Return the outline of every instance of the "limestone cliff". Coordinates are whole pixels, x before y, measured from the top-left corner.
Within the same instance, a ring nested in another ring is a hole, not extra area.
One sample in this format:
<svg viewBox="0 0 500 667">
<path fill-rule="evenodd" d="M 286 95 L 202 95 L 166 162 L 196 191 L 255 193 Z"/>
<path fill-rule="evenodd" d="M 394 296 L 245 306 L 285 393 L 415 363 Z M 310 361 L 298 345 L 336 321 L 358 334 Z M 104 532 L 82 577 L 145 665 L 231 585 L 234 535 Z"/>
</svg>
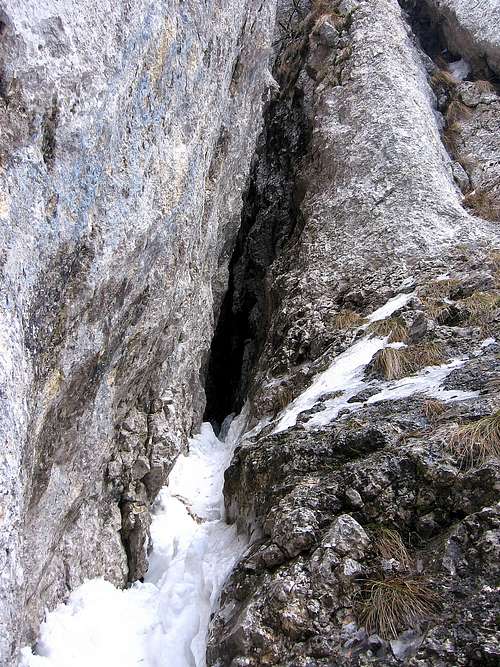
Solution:
<svg viewBox="0 0 500 667">
<path fill-rule="evenodd" d="M 85 577 L 102 575 L 119 585 L 143 576 L 150 505 L 176 457 L 203 414 L 204 400 L 200 371 L 208 352 L 215 316 L 227 282 L 227 267 L 239 225 L 241 198 L 269 86 L 268 61 L 274 15 L 274 1 L 188 0 L 114 2 L 107 0 L 49 2 L 5 0 L 0 5 L 1 220 L 0 405 L 1 460 L 0 471 L 0 663 L 7 665 L 20 640 L 32 640 L 45 606 L 51 608 Z"/>
<path fill-rule="evenodd" d="M 500 437 L 499 384 L 499 193 L 500 115 L 495 60 L 500 44 L 500 24 L 495 3 L 443 2 L 351 1 L 290 4 L 274 74 L 281 88 L 266 119 L 266 151 L 259 155 L 248 197 L 255 214 L 234 273 L 233 313 L 241 307 L 241 294 L 252 293 L 265 237 L 263 218 L 271 222 L 288 211 L 288 235 L 267 246 L 274 254 L 260 281 L 261 297 L 246 310 L 246 328 L 229 316 L 224 329 L 240 344 L 240 355 L 253 421 L 226 474 L 225 495 L 228 514 L 253 536 L 253 545 L 227 583 L 219 612 L 212 624 L 208 663 L 216 665 L 356 665 L 367 664 L 456 665 L 495 664 L 499 657 L 497 589 L 500 528 L 498 506 Z M 285 172 L 279 158 L 288 147 L 273 120 L 281 116 L 305 137 Z"/>
<path fill-rule="evenodd" d="M 247 404 L 248 428 L 225 475 L 226 516 L 250 537 L 250 546 L 228 580 L 210 626 L 206 663 L 220 667 L 352 665 L 495 665 L 500 657 L 498 622 L 500 443 L 499 355 L 500 317 L 500 18 L 497 0 L 141 0 L 0 0 L 0 663 L 15 664 L 19 644 L 34 641 L 42 615 L 88 577 L 102 576 L 121 587 L 146 573 L 151 504 L 203 416 L 216 426 Z"/>
</svg>

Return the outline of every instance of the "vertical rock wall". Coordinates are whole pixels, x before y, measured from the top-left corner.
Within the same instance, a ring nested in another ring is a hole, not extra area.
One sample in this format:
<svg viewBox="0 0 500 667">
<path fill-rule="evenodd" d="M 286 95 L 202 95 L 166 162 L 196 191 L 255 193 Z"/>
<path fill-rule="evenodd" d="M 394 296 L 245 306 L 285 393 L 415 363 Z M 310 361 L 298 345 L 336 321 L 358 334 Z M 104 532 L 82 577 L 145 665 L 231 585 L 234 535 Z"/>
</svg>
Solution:
<svg viewBox="0 0 500 667">
<path fill-rule="evenodd" d="M 225 496 L 228 515 L 253 536 L 253 544 L 225 586 L 220 610 L 212 622 L 208 656 L 210 665 L 317 667 L 321 665 L 493 665 L 500 656 L 497 627 L 500 527 L 498 509 L 500 426 L 498 339 L 500 332 L 499 216 L 479 205 L 473 207 L 454 163 L 466 157 L 476 193 L 486 178 L 497 179 L 498 93 L 491 54 L 477 44 L 470 79 L 462 82 L 452 74 L 452 63 L 467 54 L 441 33 L 438 19 L 428 40 L 439 45 L 434 62 L 424 51 L 408 12 L 421 4 L 392 0 L 311 1 L 311 11 L 293 31 L 277 61 L 274 75 L 281 86 L 280 103 L 284 107 L 299 99 L 312 138 L 290 171 L 300 223 L 279 250 L 262 283 L 268 308 L 260 354 L 249 387 L 249 408 L 254 419 L 226 474 Z M 455 133 L 455 155 L 448 140 L 449 119 L 441 114 L 456 100 L 462 100 Z M 264 196 L 256 227 L 274 224 Z M 437 0 L 426 5 L 455 6 L 465 22 L 466 2 Z M 469 19 L 482 7 L 495 14 L 493 1 L 474 3 Z M 497 44 L 496 23 L 479 33 Z M 257 175 L 273 167 L 267 153 Z M 442 375 L 434 387 L 430 381 L 437 368 Z M 273 170 L 268 182 L 280 179 L 280 170 Z M 489 441 L 484 435 L 493 423 L 494 436 Z M 288 192 L 282 210 L 288 210 Z"/>
<path fill-rule="evenodd" d="M 274 1 L 188 0 L 111 2 L 107 0 L 48 2 L 3 0 L 0 9 L 0 351 L 0 662 L 8 665 L 20 641 L 30 640 L 41 614 L 86 577 L 102 575 L 119 585 L 144 573 L 150 504 L 189 434 L 199 422 L 205 403 L 198 370 L 207 354 L 214 321 L 227 281 L 227 267 L 239 225 L 241 198 L 269 84 L 267 66 L 274 11 Z"/>
</svg>

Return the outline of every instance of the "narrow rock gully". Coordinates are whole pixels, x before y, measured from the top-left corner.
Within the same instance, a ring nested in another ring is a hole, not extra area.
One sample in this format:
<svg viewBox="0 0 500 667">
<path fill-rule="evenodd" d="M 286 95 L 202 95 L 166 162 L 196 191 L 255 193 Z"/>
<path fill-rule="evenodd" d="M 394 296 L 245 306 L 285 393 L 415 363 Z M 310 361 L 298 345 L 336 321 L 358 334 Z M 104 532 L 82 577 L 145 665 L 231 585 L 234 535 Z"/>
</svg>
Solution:
<svg viewBox="0 0 500 667">
<path fill-rule="evenodd" d="M 36 645 L 22 649 L 21 667 L 205 667 L 209 665 L 285 665 L 306 665 L 359 664 L 356 651 L 378 650 L 385 665 L 447 643 L 445 627 L 429 649 L 426 637 L 435 609 L 444 609 L 445 626 L 454 624 L 456 602 L 446 566 L 455 556 L 449 544 L 469 544 L 459 529 L 463 520 L 491 521 L 497 458 L 479 461 L 483 477 L 475 479 L 449 444 L 455 426 L 498 417 L 498 389 L 491 389 L 498 357 L 498 253 L 491 255 L 499 233 L 490 226 L 492 212 L 472 211 L 471 195 L 496 174 L 494 162 L 473 160 L 473 121 L 485 125 L 490 105 L 497 104 L 498 78 L 486 66 L 476 74 L 458 51 L 449 51 L 424 2 L 377 3 L 335 3 L 339 13 L 323 3 L 291 3 L 292 12 L 282 24 L 283 58 L 278 54 L 242 209 L 240 229 L 234 243 L 228 281 L 207 360 L 201 370 L 206 396 L 203 424 L 174 465 L 154 505 L 146 575 L 123 591 L 102 578 L 88 580 L 44 618 Z M 361 599 L 368 605 L 376 582 L 421 582 L 427 575 L 430 601 L 421 614 L 407 614 L 385 635 L 359 613 Z M 357 164 L 351 153 L 365 130 L 366 101 L 385 87 L 384 108 Z M 383 160 L 376 151 L 386 122 L 392 138 Z M 386 195 L 371 190 L 373 163 L 379 168 Z M 468 588 L 461 598 L 475 600 L 476 572 L 466 574 Z M 477 95 L 485 106 L 457 104 Z M 393 537 L 384 554 L 380 530 Z M 404 182 L 399 178 L 402 163 L 412 165 Z M 461 112 L 460 124 L 450 122 L 452 110 Z M 425 127 L 421 148 L 413 134 Z M 421 152 L 429 161 L 417 174 Z M 380 42 L 394 39 L 392 51 Z M 434 582 L 442 599 L 433 597 Z M 465 240 L 459 253 L 455 239 Z M 385 201 L 395 192 L 396 204 Z M 477 587 L 486 596 L 492 589 Z"/>
<path fill-rule="evenodd" d="M 203 424 L 200 434 L 191 440 L 188 454 L 179 457 L 171 473 L 168 486 L 162 490 L 158 499 L 151 529 L 153 548 L 149 558 L 150 566 L 144 581 L 135 583 L 128 590 L 120 590 L 102 579 L 88 581 L 72 593 L 68 601 L 49 614 L 41 629 L 35 656 L 28 647 L 23 652 L 23 665 L 31 667 L 90 667 L 119 666 L 176 667 L 201 666 L 205 664 L 206 637 L 210 613 L 216 602 L 224 580 L 247 545 L 246 538 L 237 534 L 236 528 L 225 523 L 222 493 L 224 473 L 244 425 L 244 416 L 224 422 L 218 439 L 209 424 Z"/>
<path fill-rule="evenodd" d="M 222 305 L 205 373 L 207 404 L 201 431 L 190 440 L 188 453 L 179 457 L 155 503 L 151 534 L 148 572 L 143 580 L 122 591 L 103 579 L 89 580 L 71 594 L 68 600 L 49 613 L 41 628 L 35 648 L 25 647 L 22 652 L 23 667 L 159 667 L 205 667 L 207 635 L 211 612 L 216 608 L 222 587 L 230 572 L 248 546 L 251 536 L 237 532 L 236 525 L 226 523 L 223 493 L 224 473 L 247 426 L 245 401 L 251 380 L 251 374 L 264 339 L 269 298 L 265 286 L 266 272 L 280 248 L 287 242 L 297 225 L 298 211 L 295 181 L 297 166 L 308 145 L 309 132 L 300 96 L 274 97 L 265 109 L 263 126 L 243 203 L 241 225 L 230 266 L 229 286 Z"/>
</svg>

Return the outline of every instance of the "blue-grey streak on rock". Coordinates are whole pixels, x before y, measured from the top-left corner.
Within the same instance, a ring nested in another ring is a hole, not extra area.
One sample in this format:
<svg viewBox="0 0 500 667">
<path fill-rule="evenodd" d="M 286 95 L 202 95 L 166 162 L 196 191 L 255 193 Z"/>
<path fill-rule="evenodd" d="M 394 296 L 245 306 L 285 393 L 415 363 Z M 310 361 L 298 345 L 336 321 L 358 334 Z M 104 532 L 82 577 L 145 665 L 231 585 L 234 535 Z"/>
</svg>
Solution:
<svg viewBox="0 0 500 667">
<path fill-rule="evenodd" d="M 267 68 L 275 10 L 275 0 L 219 0 L 157 3 L 149 0 L 44 3 L 4 1 L 0 13 L 1 100 L 0 279 L 0 361 L 2 458 L 0 465 L 0 662 L 9 664 L 20 640 L 30 640 L 45 607 L 51 607 L 86 577 L 102 575 L 119 585 L 144 574 L 150 503 L 203 412 L 204 396 L 198 372 L 210 344 L 214 321 L 227 283 L 227 266 L 238 229 L 241 198 L 269 84 Z"/>
</svg>

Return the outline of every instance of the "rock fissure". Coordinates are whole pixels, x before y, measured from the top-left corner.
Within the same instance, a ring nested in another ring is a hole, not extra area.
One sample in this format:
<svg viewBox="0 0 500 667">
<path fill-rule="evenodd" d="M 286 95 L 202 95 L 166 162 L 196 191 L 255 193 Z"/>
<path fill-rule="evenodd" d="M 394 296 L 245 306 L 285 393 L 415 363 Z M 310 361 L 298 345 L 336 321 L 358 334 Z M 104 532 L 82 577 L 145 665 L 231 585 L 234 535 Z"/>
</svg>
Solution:
<svg viewBox="0 0 500 667">
<path fill-rule="evenodd" d="M 248 186 L 243 199 L 241 224 L 230 264 L 228 289 L 223 301 L 211 347 L 205 387 L 207 398 L 205 419 L 219 426 L 228 414 L 240 412 L 251 388 L 253 371 L 260 355 L 268 324 L 272 299 L 267 282 L 268 269 L 285 246 L 291 242 L 300 222 L 300 178 L 301 162 L 309 144 L 311 131 L 304 95 L 296 89 L 288 91 L 288 80 L 292 69 L 298 77 L 305 64 L 306 53 L 293 54 L 294 48 L 286 47 L 280 40 L 272 75 L 271 98 L 264 113 L 264 127 L 258 141 Z M 285 34 L 282 39 L 292 39 L 292 44 L 303 39 L 301 34 L 288 37 L 301 14 L 298 5 L 293 5 L 283 29 Z"/>
<path fill-rule="evenodd" d="M 498 627 L 500 431 L 499 375 L 500 297 L 500 170 L 500 11 L 495 0 L 203 0 L 146 0 L 27 3 L 5 0 L 0 15 L 0 440 L 0 663 L 10 666 L 61 665 L 203 667 L 326 667 L 333 664 L 424 667 L 495 665 L 500 658 Z"/>
</svg>

